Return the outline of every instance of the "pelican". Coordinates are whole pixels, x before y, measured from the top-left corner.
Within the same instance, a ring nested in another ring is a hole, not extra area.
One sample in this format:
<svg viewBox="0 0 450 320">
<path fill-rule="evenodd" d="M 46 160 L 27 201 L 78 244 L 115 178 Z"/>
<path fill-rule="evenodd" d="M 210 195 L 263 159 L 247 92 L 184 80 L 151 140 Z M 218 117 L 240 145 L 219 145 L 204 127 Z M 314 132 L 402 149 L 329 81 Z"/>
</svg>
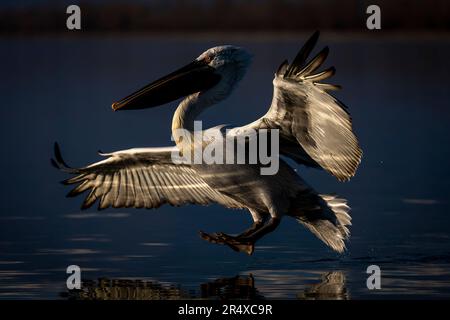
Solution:
<svg viewBox="0 0 450 320">
<path fill-rule="evenodd" d="M 265 235 L 275 230 L 284 216 L 293 217 L 336 252 L 342 253 L 345 249 L 351 223 L 347 201 L 334 195 L 320 194 L 310 187 L 284 159 L 289 158 L 302 165 L 323 169 L 341 181 L 346 181 L 353 177 L 361 160 L 362 152 L 352 128 L 351 118 L 346 107 L 328 92 L 341 88 L 339 86 L 320 82 L 331 77 L 336 72 L 333 67 L 318 72 L 329 52 L 328 46 L 308 61 L 310 54 L 318 40 L 319 32 L 315 32 L 303 46 L 290 65 L 286 59 L 276 71 L 273 83 L 274 88 L 272 102 L 266 114 L 252 123 L 231 129 L 234 135 L 239 136 L 249 130 L 279 130 L 279 169 L 275 175 L 261 175 L 259 170 L 262 164 L 198 164 L 174 163 L 171 156 L 173 152 L 188 153 L 193 143 L 187 139 L 175 139 L 175 146 L 159 148 L 134 148 L 101 155 L 107 158 L 79 169 L 70 167 L 63 160 L 59 147 L 55 142 L 55 156 L 52 162 L 54 166 L 72 175 L 63 184 L 78 184 L 67 196 L 75 196 L 90 189 L 82 205 L 82 209 L 90 208 L 98 199 L 98 209 L 127 207 L 142 208 L 157 208 L 165 203 L 175 206 L 190 204 L 205 205 L 215 203 L 231 208 L 247 209 L 254 221 L 250 227 L 238 235 L 230 235 L 220 232 L 209 234 L 200 230 L 200 237 L 212 243 L 227 245 L 237 251 L 252 254 L 256 242 Z M 181 129 L 195 135 L 194 122 L 203 111 L 228 97 L 244 75 L 253 57 L 240 47 L 225 45 L 210 48 L 184 67 L 146 86 L 112 105 L 114 111 L 132 110 L 156 107 L 183 97 L 173 116 L 172 134 Z M 207 129 L 223 134 L 223 126 Z"/>
</svg>

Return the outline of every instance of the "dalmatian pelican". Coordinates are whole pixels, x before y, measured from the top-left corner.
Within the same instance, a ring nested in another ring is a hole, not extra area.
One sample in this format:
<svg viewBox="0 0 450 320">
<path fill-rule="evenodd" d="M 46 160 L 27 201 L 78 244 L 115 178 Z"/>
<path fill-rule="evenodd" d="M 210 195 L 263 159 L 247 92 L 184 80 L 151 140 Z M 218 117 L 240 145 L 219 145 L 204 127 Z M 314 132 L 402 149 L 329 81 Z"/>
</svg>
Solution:
<svg viewBox="0 0 450 320">
<path fill-rule="evenodd" d="M 318 68 L 324 63 L 329 51 L 327 46 L 311 59 L 307 60 L 318 39 L 319 32 L 315 32 L 304 45 L 290 65 L 286 60 L 275 72 L 273 98 L 267 114 L 250 124 L 232 129 L 236 136 L 248 130 L 279 129 L 279 169 L 275 175 L 261 175 L 259 169 L 263 164 L 196 164 L 174 163 L 171 156 L 174 150 L 187 153 L 193 145 L 184 139 L 176 139 L 173 147 L 153 148 L 136 148 L 105 154 L 100 153 L 106 159 L 80 168 L 71 168 L 63 160 L 58 146 L 55 142 L 55 156 L 52 162 L 54 166 L 73 175 L 62 183 L 78 185 L 67 195 L 71 197 L 90 189 L 82 205 L 82 210 L 90 207 L 98 200 L 98 209 L 112 207 L 157 208 L 165 203 L 175 206 L 187 204 L 205 205 L 215 203 L 231 208 L 247 209 L 253 219 L 252 225 L 239 235 L 230 235 L 220 232 L 210 234 L 200 231 L 200 237 L 212 243 L 227 245 L 237 251 L 253 254 L 256 241 L 277 228 L 283 216 L 293 217 L 336 252 L 342 253 L 346 247 L 351 221 L 346 200 L 333 195 L 320 194 L 310 187 L 282 157 L 287 157 L 302 165 L 324 169 L 340 181 L 346 181 L 353 177 L 361 160 L 362 152 L 352 128 L 351 118 L 346 106 L 328 93 L 341 87 L 320 82 L 331 77 L 335 72 L 334 67 L 318 72 Z M 181 128 L 195 135 L 193 122 L 203 111 L 228 97 L 244 75 L 252 56 L 240 47 L 225 45 L 208 49 L 188 65 L 146 86 L 112 105 L 115 111 L 149 108 L 166 104 L 183 97 L 173 116 L 172 133 Z M 222 130 L 217 127 L 209 130 Z"/>
</svg>

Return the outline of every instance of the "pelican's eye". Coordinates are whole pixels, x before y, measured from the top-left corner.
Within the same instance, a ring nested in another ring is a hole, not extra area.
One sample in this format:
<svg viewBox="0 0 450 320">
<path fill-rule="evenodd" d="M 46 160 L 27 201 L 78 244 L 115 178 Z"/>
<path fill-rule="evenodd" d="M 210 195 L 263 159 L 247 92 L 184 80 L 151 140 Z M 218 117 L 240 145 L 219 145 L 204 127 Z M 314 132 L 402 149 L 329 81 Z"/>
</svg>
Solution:
<svg viewBox="0 0 450 320">
<path fill-rule="evenodd" d="M 204 61 L 207 65 L 208 64 L 212 61 L 212 59 L 210 55 L 206 55 L 204 59 Z"/>
</svg>

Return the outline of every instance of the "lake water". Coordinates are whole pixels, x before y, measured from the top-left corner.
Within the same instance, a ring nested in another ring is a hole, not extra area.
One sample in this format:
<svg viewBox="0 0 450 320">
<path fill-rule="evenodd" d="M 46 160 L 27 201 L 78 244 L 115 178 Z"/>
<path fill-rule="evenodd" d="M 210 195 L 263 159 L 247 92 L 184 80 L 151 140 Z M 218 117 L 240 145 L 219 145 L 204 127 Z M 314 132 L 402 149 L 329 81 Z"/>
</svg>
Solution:
<svg viewBox="0 0 450 320">
<path fill-rule="evenodd" d="M 67 176 L 50 166 L 54 140 L 58 141 L 69 165 L 80 166 L 98 160 L 97 149 L 107 152 L 133 147 L 169 145 L 171 117 L 176 104 L 144 111 L 113 113 L 109 105 L 134 90 L 188 62 L 206 49 L 218 44 L 231 43 L 245 47 L 255 55 L 253 65 L 239 87 L 229 99 L 204 114 L 202 118 L 208 125 L 248 123 L 265 113 L 271 99 L 273 73 L 284 58 L 292 59 L 307 37 L 303 36 L 279 39 L 246 39 L 154 37 L 4 38 L 0 40 L 0 58 L 2 62 L 0 125 L 2 182 L 0 196 L 0 299 L 179 298 L 226 298 L 349 299 L 416 298 L 437 299 L 450 297 L 450 170 L 448 163 L 450 146 L 449 77 L 450 40 L 446 38 L 342 38 L 324 37 L 319 44 L 331 46 L 327 65 L 335 65 L 338 73 L 333 80 L 344 88 L 337 96 L 348 105 L 364 154 L 357 176 L 348 183 L 340 183 L 323 172 L 298 166 L 299 174 L 321 193 L 336 193 L 348 199 L 353 217 L 352 236 L 346 254 L 336 255 L 291 218 L 284 219 L 278 230 L 259 241 L 252 257 L 236 253 L 226 247 L 207 243 L 198 237 L 198 231 L 234 233 L 246 228 L 252 220 L 244 211 L 228 210 L 216 205 L 206 207 L 192 206 L 178 208 L 164 206 L 156 210 L 119 209 L 79 211 L 82 198 L 65 198 L 68 188 L 58 183 Z M 67 265 L 77 264 L 82 268 L 83 292 L 68 292 L 65 285 Z M 368 290 L 366 268 L 374 263 L 381 268 L 381 290 Z"/>
</svg>

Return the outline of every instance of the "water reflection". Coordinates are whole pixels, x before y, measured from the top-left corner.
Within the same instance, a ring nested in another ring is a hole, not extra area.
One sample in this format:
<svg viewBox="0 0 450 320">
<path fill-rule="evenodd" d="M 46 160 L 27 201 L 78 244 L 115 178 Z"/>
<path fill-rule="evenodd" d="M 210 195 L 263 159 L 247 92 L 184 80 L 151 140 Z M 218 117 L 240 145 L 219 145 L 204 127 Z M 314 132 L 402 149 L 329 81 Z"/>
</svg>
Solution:
<svg viewBox="0 0 450 320">
<path fill-rule="evenodd" d="M 81 290 L 71 290 L 61 293 L 61 297 L 73 300 L 151 300 L 196 299 L 217 299 L 221 300 L 236 299 L 254 300 L 257 299 L 265 299 L 265 296 L 258 290 L 254 276 L 250 275 L 238 275 L 234 277 L 226 278 L 219 278 L 212 281 L 200 284 L 199 288 L 195 290 L 187 290 L 172 284 L 168 284 L 153 280 L 131 279 L 115 279 L 101 278 L 96 281 L 92 280 L 83 281 Z M 337 300 L 343 300 L 348 299 L 349 295 L 345 286 L 346 279 L 344 274 L 339 271 L 323 273 L 320 282 L 311 284 L 305 284 L 305 289 L 296 295 L 297 299 L 320 300 L 318 299 Z"/>
<path fill-rule="evenodd" d="M 185 299 L 190 298 L 189 294 L 175 286 L 162 284 L 156 281 L 150 281 L 123 279 L 113 279 L 101 278 L 96 281 L 94 280 L 90 280 L 84 281 L 80 290 L 68 290 L 67 292 L 61 293 L 61 297 L 73 300 L 158 300 L 181 299 Z"/>
<path fill-rule="evenodd" d="M 349 300 L 349 295 L 347 289 L 345 285 L 346 280 L 345 275 L 341 272 L 330 272 L 322 275 L 322 280 L 320 283 L 312 285 L 306 289 L 300 294 L 298 296 L 299 299 L 310 300 Z"/>
<path fill-rule="evenodd" d="M 220 278 L 215 280 L 211 282 L 205 283 L 200 286 L 200 297 L 203 299 L 219 298 L 220 299 L 263 299 L 264 297 L 257 289 L 255 286 L 255 281 L 252 275 L 245 276 L 239 275 L 231 278 Z"/>
</svg>

